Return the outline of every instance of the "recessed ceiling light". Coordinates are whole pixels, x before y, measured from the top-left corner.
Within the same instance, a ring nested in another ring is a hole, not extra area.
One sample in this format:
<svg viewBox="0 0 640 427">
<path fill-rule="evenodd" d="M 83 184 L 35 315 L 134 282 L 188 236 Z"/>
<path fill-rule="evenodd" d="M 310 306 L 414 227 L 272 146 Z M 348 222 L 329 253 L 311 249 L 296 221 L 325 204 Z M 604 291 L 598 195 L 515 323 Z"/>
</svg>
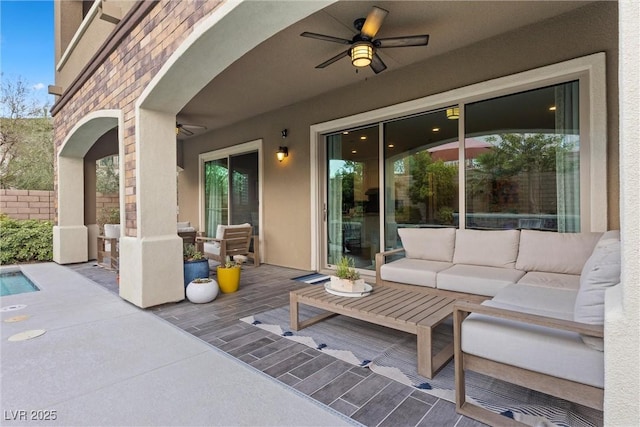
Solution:
<svg viewBox="0 0 640 427">
<path fill-rule="evenodd" d="M 352 150 L 351 152 L 352 154 L 356 154 L 357 152 L 357 150 Z"/>
<path fill-rule="evenodd" d="M 549 106 L 549 111 L 556 111 L 556 106 L 551 106 L 550 108 Z"/>
<path fill-rule="evenodd" d="M 360 140 L 366 140 L 367 138 L 367 136 L 363 135 L 364 136 L 360 136 Z"/>
<path fill-rule="evenodd" d="M 435 127 L 431 130 L 434 132 L 439 132 L 440 130 L 440 128 L 436 127 Z"/>
<path fill-rule="evenodd" d="M 344 135 L 348 135 L 349 133 L 349 131 L 344 131 L 342 132 Z"/>
<path fill-rule="evenodd" d="M 388 144 L 388 148 L 393 148 L 396 146 L 393 144 Z"/>
</svg>

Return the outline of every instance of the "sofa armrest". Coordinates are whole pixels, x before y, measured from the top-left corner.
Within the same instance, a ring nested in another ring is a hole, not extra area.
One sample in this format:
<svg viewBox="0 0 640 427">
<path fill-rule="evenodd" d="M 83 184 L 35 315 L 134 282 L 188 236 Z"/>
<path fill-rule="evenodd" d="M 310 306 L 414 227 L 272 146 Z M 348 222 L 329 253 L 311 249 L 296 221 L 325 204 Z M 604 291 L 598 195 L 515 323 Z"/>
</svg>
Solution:
<svg viewBox="0 0 640 427">
<path fill-rule="evenodd" d="M 603 325 L 592 325 L 566 320 L 537 315 L 499 308 L 487 306 L 475 303 L 464 301 L 457 301 L 454 306 L 454 331 L 459 333 L 462 322 L 467 315 L 471 313 L 476 313 L 530 324 L 578 333 L 584 335 L 601 338 L 604 337 L 604 329 Z"/>
<path fill-rule="evenodd" d="M 378 253 L 375 255 L 376 275 L 376 284 L 379 285 L 383 283 L 380 274 L 380 269 L 382 265 L 386 263 L 386 257 L 404 252 L 404 248 L 398 248 Z"/>
</svg>

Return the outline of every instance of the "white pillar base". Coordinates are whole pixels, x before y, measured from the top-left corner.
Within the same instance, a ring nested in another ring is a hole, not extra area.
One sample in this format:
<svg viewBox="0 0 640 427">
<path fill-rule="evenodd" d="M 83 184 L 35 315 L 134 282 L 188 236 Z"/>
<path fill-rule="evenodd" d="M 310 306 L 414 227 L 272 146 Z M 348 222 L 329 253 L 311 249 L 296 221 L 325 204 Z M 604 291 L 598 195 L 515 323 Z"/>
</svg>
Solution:
<svg viewBox="0 0 640 427">
<path fill-rule="evenodd" d="M 99 234 L 99 226 L 96 224 L 87 225 L 88 235 L 88 260 L 97 260 L 97 237 Z"/>
<path fill-rule="evenodd" d="M 121 237 L 120 242 L 120 255 L 119 264 L 120 284 L 119 293 L 122 298 L 141 308 L 145 308 L 165 303 L 181 301 L 185 298 L 183 271 L 183 240 L 175 234 L 148 238 Z"/>
<path fill-rule="evenodd" d="M 88 262 L 88 231 L 86 226 L 83 225 L 79 226 L 53 226 L 53 261 L 59 264 L 66 264 L 84 262 Z"/>
</svg>

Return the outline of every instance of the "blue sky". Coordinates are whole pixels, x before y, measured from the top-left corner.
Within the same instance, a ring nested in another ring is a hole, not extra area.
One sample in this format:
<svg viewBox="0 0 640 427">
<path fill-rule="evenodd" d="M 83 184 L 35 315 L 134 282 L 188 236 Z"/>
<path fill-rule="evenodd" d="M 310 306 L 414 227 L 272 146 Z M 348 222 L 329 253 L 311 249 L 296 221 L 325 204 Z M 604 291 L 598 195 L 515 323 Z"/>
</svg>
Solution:
<svg viewBox="0 0 640 427">
<path fill-rule="evenodd" d="M 41 103 L 47 102 L 52 103 L 54 98 L 47 94 L 47 86 L 54 83 L 55 66 L 54 61 L 54 24 L 53 1 L 19 0 L 0 0 L 0 68 L 4 79 L 14 79 L 21 77 L 32 90 L 31 96 Z"/>
</svg>

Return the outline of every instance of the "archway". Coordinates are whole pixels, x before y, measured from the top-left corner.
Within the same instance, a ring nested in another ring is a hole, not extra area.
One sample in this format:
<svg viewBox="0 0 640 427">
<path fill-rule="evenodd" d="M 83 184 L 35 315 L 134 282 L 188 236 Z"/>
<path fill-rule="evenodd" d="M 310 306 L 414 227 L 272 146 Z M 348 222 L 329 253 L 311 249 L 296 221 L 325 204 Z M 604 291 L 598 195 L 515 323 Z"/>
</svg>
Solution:
<svg viewBox="0 0 640 427">
<path fill-rule="evenodd" d="M 53 258 L 56 263 L 63 264 L 85 262 L 89 259 L 90 231 L 85 222 L 85 171 L 84 158 L 98 140 L 109 131 L 113 129 L 122 129 L 122 113 L 118 110 L 102 110 L 91 113 L 78 122 L 76 126 L 72 129 L 62 145 L 57 156 L 57 174 L 58 184 L 57 201 L 58 217 L 57 224 L 53 229 Z M 120 192 L 120 204 L 122 204 L 122 192 Z M 90 235 L 97 234 L 92 229 Z M 118 142 L 123 139 L 118 135 Z"/>
<path fill-rule="evenodd" d="M 189 36 L 167 61 L 143 92 L 136 104 L 136 216 L 137 236 L 122 236 L 120 243 L 120 296 L 142 308 L 183 299 L 184 289 L 182 278 L 182 241 L 176 234 L 176 181 L 174 173 L 167 173 L 176 169 L 175 115 L 207 84 L 239 58 L 276 33 L 333 2 L 331 1 L 312 2 L 227 2 L 197 24 Z M 234 40 L 234 43 L 221 43 L 220 40 Z M 248 26 L 253 31 L 245 31 Z"/>
</svg>

